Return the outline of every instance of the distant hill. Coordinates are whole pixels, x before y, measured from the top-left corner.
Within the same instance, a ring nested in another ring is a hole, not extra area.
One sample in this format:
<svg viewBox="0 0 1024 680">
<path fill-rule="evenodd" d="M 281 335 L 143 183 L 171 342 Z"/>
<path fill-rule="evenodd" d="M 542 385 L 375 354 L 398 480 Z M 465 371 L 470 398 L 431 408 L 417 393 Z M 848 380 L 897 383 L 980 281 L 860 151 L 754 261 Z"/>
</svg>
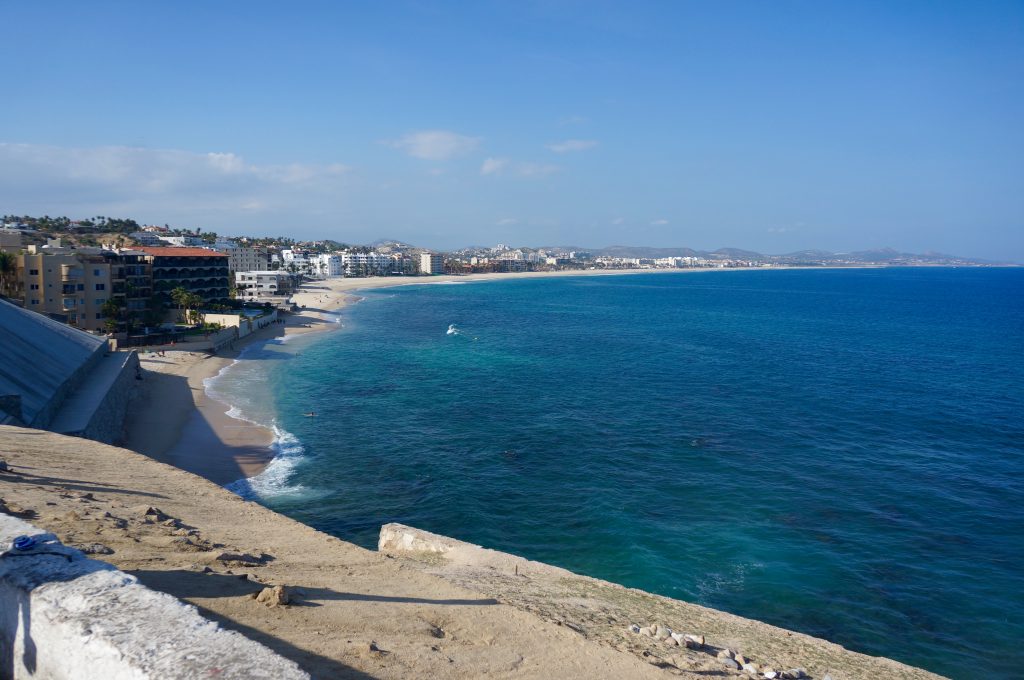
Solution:
<svg viewBox="0 0 1024 680">
<path fill-rule="evenodd" d="M 738 248 L 720 248 L 713 251 L 697 250 L 685 247 L 656 247 L 613 245 L 601 248 L 590 248 L 575 246 L 545 246 L 544 250 L 587 252 L 595 256 L 650 259 L 673 257 L 701 257 L 714 260 L 736 260 L 798 265 L 865 264 L 911 264 L 924 265 L 957 264 L 1007 264 L 934 252 L 918 254 L 903 252 L 890 248 L 880 248 L 844 253 L 810 249 L 779 255 L 771 255 Z"/>
</svg>

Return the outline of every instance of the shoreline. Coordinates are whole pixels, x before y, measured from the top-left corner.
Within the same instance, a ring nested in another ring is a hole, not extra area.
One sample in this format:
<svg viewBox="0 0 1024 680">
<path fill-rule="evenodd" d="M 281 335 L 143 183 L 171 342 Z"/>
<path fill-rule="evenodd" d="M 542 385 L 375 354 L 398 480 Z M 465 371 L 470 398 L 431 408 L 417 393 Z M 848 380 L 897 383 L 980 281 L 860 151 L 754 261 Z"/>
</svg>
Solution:
<svg viewBox="0 0 1024 680">
<path fill-rule="evenodd" d="M 337 327 L 325 318 L 354 302 L 356 291 L 405 286 L 451 284 L 527 279 L 652 274 L 693 274 L 706 272 L 871 269 L 878 266 L 844 267 L 753 267 L 731 268 L 576 270 L 395 277 L 340 278 L 310 281 L 302 285 L 293 296 L 295 303 L 306 308 L 299 312 L 281 315 L 286 323 L 259 330 L 236 342 L 232 349 L 210 357 L 205 352 L 167 351 L 164 357 L 140 353 L 140 362 L 147 378 L 141 386 L 141 395 L 131 404 L 125 419 L 125 437 L 120 444 L 129 449 L 203 477 L 221 486 L 243 483 L 263 473 L 275 458 L 276 433 L 268 426 L 230 415 L 233 406 L 210 396 L 205 383 L 243 358 L 246 349 L 279 338 L 326 331 Z"/>
</svg>

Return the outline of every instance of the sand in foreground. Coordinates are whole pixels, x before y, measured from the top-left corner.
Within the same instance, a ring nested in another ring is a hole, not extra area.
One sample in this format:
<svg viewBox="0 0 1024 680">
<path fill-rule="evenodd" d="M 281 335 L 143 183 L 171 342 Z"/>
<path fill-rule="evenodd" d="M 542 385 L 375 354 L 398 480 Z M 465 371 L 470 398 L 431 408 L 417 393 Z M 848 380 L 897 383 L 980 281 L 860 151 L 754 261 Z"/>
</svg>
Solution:
<svg viewBox="0 0 1024 680">
<path fill-rule="evenodd" d="M 577 576 L 543 564 L 517 562 L 505 554 L 389 556 L 359 548 L 246 501 L 208 481 L 133 452 L 86 440 L 23 428 L 0 426 L 0 451 L 13 470 L 0 474 L 0 498 L 38 527 L 55 532 L 65 543 L 82 546 L 102 545 L 114 552 L 99 557 L 138 577 L 144 584 L 197 605 L 204 615 L 271 647 L 319 678 L 666 678 L 751 677 L 725 668 L 714 651 L 728 644 L 775 669 L 804 666 L 819 680 L 828 672 L 836 680 L 889 678 L 923 680 L 939 677 L 892 661 L 853 653 L 827 642 L 738 617 Z M 628 631 L 633 622 L 666 624 L 678 630 L 708 635 L 708 648 L 685 650 Z M 296 587 L 294 604 L 269 608 L 250 597 L 270 584 Z M 158 509 L 170 519 L 146 519 L 150 507 Z"/>
</svg>

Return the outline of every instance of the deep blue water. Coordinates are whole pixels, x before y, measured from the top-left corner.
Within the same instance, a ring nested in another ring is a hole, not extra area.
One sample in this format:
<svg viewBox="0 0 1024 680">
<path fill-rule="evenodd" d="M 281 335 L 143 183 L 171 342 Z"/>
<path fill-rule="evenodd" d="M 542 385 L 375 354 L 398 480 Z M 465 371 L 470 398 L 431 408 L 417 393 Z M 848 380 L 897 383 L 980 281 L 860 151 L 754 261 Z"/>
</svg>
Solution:
<svg viewBox="0 0 1024 680">
<path fill-rule="evenodd" d="M 1024 269 L 887 269 L 660 274 L 414 286 L 376 291 L 342 313 L 339 331 L 254 351 L 267 361 L 242 362 L 215 385 L 250 418 L 277 421 L 287 453 L 256 486 L 268 506 L 340 537 L 373 548 L 380 524 L 397 521 L 581 572 L 820 636 L 858 651 L 891 657 L 957 678 L 1012 677 L 1020 668 L 1024 612 Z"/>
</svg>

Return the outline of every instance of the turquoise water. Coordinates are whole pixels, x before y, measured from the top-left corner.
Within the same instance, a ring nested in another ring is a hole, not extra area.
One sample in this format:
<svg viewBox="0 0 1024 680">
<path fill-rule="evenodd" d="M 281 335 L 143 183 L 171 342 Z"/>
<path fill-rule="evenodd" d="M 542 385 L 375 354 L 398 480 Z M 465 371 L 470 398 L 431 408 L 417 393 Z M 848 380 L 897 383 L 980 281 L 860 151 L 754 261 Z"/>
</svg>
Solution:
<svg viewBox="0 0 1024 680">
<path fill-rule="evenodd" d="M 889 269 L 883 270 L 704 272 L 411 286 L 371 292 L 340 315 L 339 331 L 259 348 L 211 384 L 243 416 L 279 427 L 281 457 L 261 478 L 235 488 L 305 523 L 371 548 L 382 523 L 397 521 L 600 577 L 820 636 L 858 651 L 891 657 L 957 678 L 1013 677 L 1020 667 L 1019 644 L 1024 635 L 1024 269 Z"/>
</svg>

